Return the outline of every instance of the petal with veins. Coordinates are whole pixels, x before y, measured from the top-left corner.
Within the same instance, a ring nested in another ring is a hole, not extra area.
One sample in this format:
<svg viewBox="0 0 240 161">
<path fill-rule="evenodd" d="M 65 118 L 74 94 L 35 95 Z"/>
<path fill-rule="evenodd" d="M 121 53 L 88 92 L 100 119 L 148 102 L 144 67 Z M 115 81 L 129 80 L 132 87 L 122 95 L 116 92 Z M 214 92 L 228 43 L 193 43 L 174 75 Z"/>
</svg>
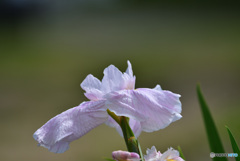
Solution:
<svg viewBox="0 0 240 161">
<path fill-rule="evenodd" d="M 102 84 L 98 79 L 93 76 L 94 75 L 89 74 L 80 85 L 82 89 L 84 89 L 86 91 L 85 95 L 88 99 L 93 100 L 100 100 L 102 98 L 103 94 L 103 92 L 101 90 Z"/>
<path fill-rule="evenodd" d="M 107 105 L 111 111 L 113 111 L 116 115 L 121 116 L 125 116 L 133 119 L 140 122 L 142 130 L 148 132 L 156 131 L 160 129 L 164 128 L 181 116 L 179 112 L 181 109 L 181 104 L 179 100 L 180 95 L 175 94 L 168 91 L 160 91 L 152 89 L 143 88 L 135 90 L 124 90 L 112 92 L 106 95 L 105 97 L 108 101 L 107 100 Z"/>
<path fill-rule="evenodd" d="M 104 101 L 97 101 L 95 102 L 92 101 L 88 102 L 84 102 L 78 106 L 70 109 L 56 116 L 50 120 L 39 129 L 33 135 L 34 139 L 38 141 L 40 146 L 43 146 L 47 148 L 52 152 L 58 153 L 62 153 L 66 151 L 69 147 L 69 143 L 81 137 L 94 128 L 103 123 L 108 119 L 108 115 L 104 106 Z"/>
<path fill-rule="evenodd" d="M 148 154 L 144 155 L 144 159 L 147 161 L 158 161 L 160 158 L 162 154 L 161 154 L 159 150 L 158 153 L 155 147 L 155 146 L 151 146 L 153 147 L 151 149 L 147 149 L 146 153 Z"/>
<path fill-rule="evenodd" d="M 185 161 L 180 157 L 179 156 L 179 152 L 178 151 L 173 149 L 174 148 L 170 148 L 165 152 L 163 153 L 159 161 Z"/>
<path fill-rule="evenodd" d="M 104 76 L 102 80 L 102 91 L 105 91 L 103 92 L 108 93 L 112 91 L 120 90 L 122 89 L 124 84 L 123 75 L 121 71 L 113 65 L 110 65 L 110 66 L 104 69 Z"/>
<path fill-rule="evenodd" d="M 125 73 L 123 73 L 117 68 L 113 65 L 111 65 L 104 70 L 104 76 L 102 80 L 102 91 L 105 93 L 109 93 L 109 92 L 121 90 L 126 89 L 134 89 L 135 87 L 135 76 L 133 76 L 133 73 L 131 64 L 128 60 L 128 67 Z"/>
</svg>

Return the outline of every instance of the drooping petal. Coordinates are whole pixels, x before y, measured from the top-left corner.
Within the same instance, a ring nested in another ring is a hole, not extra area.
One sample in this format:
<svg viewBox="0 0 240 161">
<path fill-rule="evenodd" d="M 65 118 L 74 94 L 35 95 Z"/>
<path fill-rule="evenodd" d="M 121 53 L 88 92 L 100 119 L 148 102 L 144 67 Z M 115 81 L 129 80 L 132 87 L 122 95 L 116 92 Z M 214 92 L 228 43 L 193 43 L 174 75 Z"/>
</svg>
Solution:
<svg viewBox="0 0 240 161">
<path fill-rule="evenodd" d="M 156 146 L 151 146 L 153 147 L 151 149 L 147 149 L 146 154 L 145 156 L 144 154 L 144 157 L 145 161 L 159 161 L 160 158 L 162 154 L 161 154 L 159 150 L 158 153 L 155 147 Z"/>
<path fill-rule="evenodd" d="M 114 160 L 115 159 L 117 161 L 140 161 L 140 158 L 138 154 L 137 153 L 124 151 L 118 150 L 120 151 L 116 151 L 112 152 L 112 156 Z"/>
<path fill-rule="evenodd" d="M 104 101 L 91 101 L 87 102 L 84 102 L 78 106 L 70 109 L 56 116 L 50 120 L 35 132 L 33 136 L 35 140 L 39 141 L 39 145 L 49 149 L 52 152 L 58 153 L 62 153 L 66 151 L 69 147 L 69 143 L 81 137 L 94 128 L 103 123 L 107 120 L 108 116 L 104 105 L 105 105 Z"/>
<path fill-rule="evenodd" d="M 168 101 L 169 107 L 173 107 L 171 109 L 175 111 L 176 112 L 174 118 L 173 117 L 173 122 L 179 120 L 182 116 L 180 114 L 182 110 L 181 106 L 181 102 L 179 101 L 180 95 L 178 94 L 172 93 L 171 91 L 163 90 L 162 89 L 160 85 L 157 85 L 154 89 L 165 93 L 166 97 L 167 98 L 169 98 L 167 99 L 171 101 Z"/>
<path fill-rule="evenodd" d="M 137 121 L 140 121 L 142 130 L 148 132 L 156 131 L 160 129 L 164 128 L 170 124 L 171 122 L 175 121 L 176 117 L 182 116 L 177 112 L 181 111 L 181 104 L 179 100 L 180 95 L 175 94 L 168 91 L 163 91 L 165 90 L 160 91 L 153 89 L 142 88 L 135 90 L 124 90 L 112 92 L 106 95 L 105 97 L 108 101 L 107 100 L 107 105 L 111 111 L 113 111 L 116 115 L 121 116 L 125 116 L 133 119 Z"/>
<path fill-rule="evenodd" d="M 133 119 L 130 119 L 129 122 L 129 124 L 136 138 L 141 134 L 142 130 L 141 123 L 140 122 Z"/>
<path fill-rule="evenodd" d="M 85 95 L 88 99 L 93 100 L 100 100 L 102 98 L 103 94 L 103 92 L 101 90 L 102 84 L 98 79 L 93 76 L 94 75 L 89 74 L 80 85 L 82 89 L 84 89 L 86 91 Z"/>
<path fill-rule="evenodd" d="M 138 121 L 143 121 L 147 118 L 142 114 L 142 112 L 135 108 L 135 103 L 139 103 L 134 101 L 131 94 L 134 91 L 132 90 L 123 90 L 119 91 L 115 91 L 107 94 L 103 97 L 106 99 L 106 105 L 110 111 L 114 112 L 117 116 L 125 116 Z"/>
<path fill-rule="evenodd" d="M 157 85 L 154 89 L 161 92 L 164 92 L 165 96 L 164 100 L 166 98 L 169 100 L 166 100 L 168 104 L 168 107 L 172 107 L 170 108 L 174 110 L 178 113 L 181 113 L 181 101 L 180 103 L 179 98 L 182 97 L 178 94 L 173 93 L 170 91 L 166 90 L 162 90 L 161 86 L 159 85 Z"/>
<path fill-rule="evenodd" d="M 179 152 L 178 151 L 173 149 L 174 148 L 170 148 L 165 152 L 163 153 L 159 161 L 185 161 L 180 157 L 179 156 Z"/>
</svg>

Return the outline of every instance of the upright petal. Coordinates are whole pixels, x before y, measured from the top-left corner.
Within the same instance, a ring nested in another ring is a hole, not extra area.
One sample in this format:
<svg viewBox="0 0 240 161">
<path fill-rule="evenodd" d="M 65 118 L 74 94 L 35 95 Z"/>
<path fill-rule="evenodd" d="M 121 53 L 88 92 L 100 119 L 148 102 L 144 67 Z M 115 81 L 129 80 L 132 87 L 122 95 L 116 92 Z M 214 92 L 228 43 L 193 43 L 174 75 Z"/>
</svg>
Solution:
<svg viewBox="0 0 240 161">
<path fill-rule="evenodd" d="M 162 89 L 160 85 L 158 83 L 155 88 L 152 88 L 159 91 L 162 91 Z"/>
<path fill-rule="evenodd" d="M 104 72 L 104 76 L 102 80 L 102 91 L 106 92 L 104 93 L 109 93 L 109 92 L 123 89 L 124 82 L 123 77 L 123 75 L 121 71 L 113 65 L 108 66 L 110 67 L 105 68 Z"/>
<path fill-rule="evenodd" d="M 128 65 L 128 67 L 126 71 L 123 75 L 124 81 L 124 89 L 130 89 L 128 90 L 135 89 L 135 82 L 136 78 L 137 77 L 133 76 L 132 66 L 130 62 L 131 61 L 127 61 Z"/>
<path fill-rule="evenodd" d="M 159 161 L 185 161 L 179 156 L 179 152 L 178 151 L 173 149 L 174 148 L 170 148 L 165 152 L 163 153 Z"/>
<path fill-rule="evenodd" d="M 135 87 L 135 76 L 133 76 L 133 73 L 131 64 L 128 60 L 128 67 L 126 73 L 123 73 L 117 68 L 113 65 L 111 65 L 104 70 L 104 76 L 102 80 L 102 86 L 101 91 L 103 91 L 105 93 L 109 93 L 109 92 L 121 90 L 126 89 L 134 89 Z"/>
<path fill-rule="evenodd" d="M 156 146 L 151 146 L 153 147 L 151 149 L 147 149 L 146 154 L 145 156 L 144 154 L 144 157 L 145 161 L 159 161 L 160 158 L 162 154 L 161 154 L 159 150 L 158 153 L 155 147 Z"/>
<path fill-rule="evenodd" d="M 181 104 L 179 100 L 180 96 L 172 93 L 168 91 L 160 91 L 153 89 L 141 88 L 143 89 L 131 90 L 124 90 L 112 92 L 104 97 L 108 100 L 107 105 L 111 111 L 115 113 L 119 116 L 126 116 L 140 122 L 142 130 L 148 132 L 156 131 L 160 129 L 164 128 L 174 121 L 177 116 L 181 116 L 179 112 L 181 108 Z"/>
<path fill-rule="evenodd" d="M 133 73 L 132 66 L 129 60 L 127 61 L 128 67 L 126 71 L 126 72 L 129 76 L 133 77 Z"/>
<path fill-rule="evenodd" d="M 52 152 L 58 153 L 62 153 L 66 151 L 69 147 L 69 143 L 81 137 L 94 128 L 103 123 L 107 120 L 108 116 L 104 105 L 104 101 L 90 101 L 88 102 L 84 102 L 78 106 L 70 109 L 56 116 L 50 120 L 35 132 L 33 136 L 35 140 L 37 140 L 42 147 L 48 148 Z"/>
<path fill-rule="evenodd" d="M 102 84 L 98 79 L 93 76 L 94 75 L 89 74 L 80 85 L 82 89 L 84 89 L 86 91 L 85 95 L 88 99 L 96 101 L 96 100 L 100 100 L 102 98 L 103 92 L 101 90 Z"/>
</svg>

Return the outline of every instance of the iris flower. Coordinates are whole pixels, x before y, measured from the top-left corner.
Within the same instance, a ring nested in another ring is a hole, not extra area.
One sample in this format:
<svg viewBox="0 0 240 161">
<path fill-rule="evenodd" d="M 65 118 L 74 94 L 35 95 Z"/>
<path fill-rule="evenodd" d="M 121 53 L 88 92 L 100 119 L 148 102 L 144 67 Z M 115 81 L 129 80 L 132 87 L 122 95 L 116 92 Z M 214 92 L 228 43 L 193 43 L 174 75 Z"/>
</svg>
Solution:
<svg viewBox="0 0 240 161">
<path fill-rule="evenodd" d="M 42 146 L 48 149 L 52 152 L 59 153 L 65 152 L 69 147 L 69 143 L 81 137 L 96 127 L 104 123 L 112 127 L 115 127 L 120 134 L 122 133 L 119 125 L 109 116 L 107 111 L 113 112 L 116 116 L 124 116 L 129 118 L 129 124 L 136 137 L 140 136 L 141 131 L 150 132 L 156 131 L 164 128 L 173 122 L 181 118 L 181 108 L 180 95 L 166 90 L 162 90 L 158 84 L 154 89 L 146 88 L 141 88 L 135 89 L 135 77 L 133 73 L 131 64 L 128 60 L 128 69 L 123 73 L 113 65 L 111 65 L 104 70 L 104 76 L 102 81 L 89 74 L 81 84 L 81 88 L 85 90 L 85 95 L 89 100 L 60 114 L 59 114 L 51 119 L 33 134 L 34 139 Z"/>
<path fill-rule="evenodd" d="M 167 151 L 162 154 L 161 154 L 159 150 L 158 153 L 155 147 L 153 145 L 151 149 L 147 149 L 146 153 L 148 154 L 146 155 L 144 155 L 144 160 L 147 161 L 185 161 L 179 156 L 179 152 L 178 151 L 173 149 L 174 148 L 169 148 Z M 117 161 L 139 161 L 141 160 L 138 154 L 133 152 L 132 153 L 124 151 L 118 150 L 120 151 L 116 151 L 112 152 L 112 157 Z"/>
<path fill-rule="evenodd" d="M 156 146 L 151 146 L 153 147 L 151 149 L 147 149 L 147 155 L 144 156 L 145 161 L 185 161 L 179 156 L 179 152 L 178 151 L 173 149 L 174 148 L 169 148 L 167 151 L 162 154 L 161 154 L 159 150 L 158 153 L 155 147 Z"/>
</svg>

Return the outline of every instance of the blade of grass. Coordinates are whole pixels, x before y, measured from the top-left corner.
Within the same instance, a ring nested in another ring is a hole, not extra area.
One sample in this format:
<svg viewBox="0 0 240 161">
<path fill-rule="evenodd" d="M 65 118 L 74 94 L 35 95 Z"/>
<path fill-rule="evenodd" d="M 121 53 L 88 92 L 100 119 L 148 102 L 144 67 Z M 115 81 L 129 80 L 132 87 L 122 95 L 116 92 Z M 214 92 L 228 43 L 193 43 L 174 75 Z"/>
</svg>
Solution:
<svg viewBox="0 0 240 161">
<path fill-rule="evenodd" d="M 181 149 L 179 145 L 178 148 L 178 150 L 181 158 L 185 160 L 185 158 Z"/>
<path fill-rule="evenodd" d="M 235 159 L 236 161 L 240 161 L 240 157 L 239 154 L 240 156 L 240 151 L 238 146 L 236 142 L 234 137 L 233 136 L 231 132 L 227 126 L 225 126 L 228 132 L 229 136 L 232 146 L 233 152 L 238 154 L 238 157 L 235 157 Z"/>
<path fill-rule="evenodd" d="M 210 150 L 215 153 L 224 153 L 224 149 L 217 130 L 215 124 L 208 107 L 203 96 L 199 85 L 197 85 L 197 92 L 198 98 L 202 113 L 205 126 L 207 134 L 208 140 L 210 146 Z M 227 158 L 223 157 L 217 157 L 213 158 L 213 161 L 227 161 Z"/>
</svg>

